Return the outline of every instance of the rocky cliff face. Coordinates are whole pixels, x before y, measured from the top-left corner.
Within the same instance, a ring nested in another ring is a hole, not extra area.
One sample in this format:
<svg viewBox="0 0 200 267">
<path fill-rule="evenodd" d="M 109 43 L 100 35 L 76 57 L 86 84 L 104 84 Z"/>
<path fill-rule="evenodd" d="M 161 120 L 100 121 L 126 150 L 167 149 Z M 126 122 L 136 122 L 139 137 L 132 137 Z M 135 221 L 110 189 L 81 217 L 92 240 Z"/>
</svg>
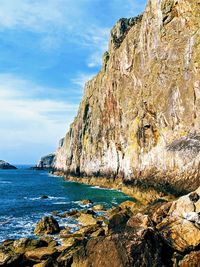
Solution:
<svg viewBox="0 0 200 267">
<path fill-rule="evenodd" d="M 149 0 L 145 11 L 142 15 L 132 19 L 120 19 L 111 32 L 109 51 L 104 54 L 102 69 L 99 74 L 86 84 L 84 96 L 79 109 L 78 114 L 58 151 L 56 156 L 55 167 L 64 171 L 78 175 L 83 174 L 87 176 L 96 175 L 121 177 L 126 181 L 137 183 L 142 181 L 154 184 L 158 183 L 169 184 L 177 189 L 193 190 L 199 185 L 200 146 L 200 0 Z"/>
</svg>

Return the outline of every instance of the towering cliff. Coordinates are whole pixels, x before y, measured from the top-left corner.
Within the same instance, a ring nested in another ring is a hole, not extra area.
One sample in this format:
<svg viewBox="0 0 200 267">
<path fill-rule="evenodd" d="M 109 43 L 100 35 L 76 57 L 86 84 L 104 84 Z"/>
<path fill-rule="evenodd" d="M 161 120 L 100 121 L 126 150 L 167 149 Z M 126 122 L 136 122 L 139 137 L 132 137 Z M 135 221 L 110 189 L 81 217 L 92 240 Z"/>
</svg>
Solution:
<svg viewBox="0 0 200 267">
<path fill-rule="evenodd" d="M 111 32 L 109 51 L 104 54 L 102 69 L 99 74 L 86 84 L 83 98 L 78 113 L 56 155 L 55 168 L 78 175 L 82 174 L 87 176 L 100 175 L 107 177 L 120 177 L 125 181 L 137 183 L 143 181 L 152 184 L 163 183 L 179 189 L 191 190 L 196 188 L 199 184 L 200 156 L 200 0 L 149 0 L 145 12 L 136 18 L 119 20 Z"/>
</svg>

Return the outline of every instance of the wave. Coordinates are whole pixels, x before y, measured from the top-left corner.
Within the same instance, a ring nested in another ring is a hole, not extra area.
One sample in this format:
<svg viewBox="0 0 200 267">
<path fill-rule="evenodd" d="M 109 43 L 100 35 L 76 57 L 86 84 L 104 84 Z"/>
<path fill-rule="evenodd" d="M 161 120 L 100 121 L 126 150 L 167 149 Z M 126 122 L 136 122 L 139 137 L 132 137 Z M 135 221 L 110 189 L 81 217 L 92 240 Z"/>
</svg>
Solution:
<svg viewBox="0 0 200 267">
<path fill-rule="evenodd" d="M 0 184 L 11 184 L 13 182 L 9 181 L 0 181 Z"/>
<path fill-rule="evenodd" d="M 69 204 L 71 202 L 55 202 L 52 204 L 56 205 Z"/>
<path fill-rule="evenodd" d="M 47 200 L 63 200 L 67 198 L 65 197 L 61 197 L 49 196 L 46 198 L 42 198 L 42 196 L 38 196 L 40 197 L 29 197 L 31 198 L 27 197 L 24 197 L 24 199 L 35 201 L 36 200 L 44 200 L 42 201 Z"/>
</svg>

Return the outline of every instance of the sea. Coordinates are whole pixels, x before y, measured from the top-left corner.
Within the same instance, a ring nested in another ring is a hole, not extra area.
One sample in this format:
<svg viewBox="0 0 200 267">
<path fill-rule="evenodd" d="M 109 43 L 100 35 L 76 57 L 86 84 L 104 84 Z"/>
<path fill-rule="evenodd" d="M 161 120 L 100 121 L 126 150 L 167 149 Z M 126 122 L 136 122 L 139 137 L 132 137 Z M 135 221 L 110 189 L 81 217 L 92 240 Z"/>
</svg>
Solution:
<svg viewBox="0 0 200 267">
<path fill-rule="evenodd" d="M 24 237 L 28 237 L 35 238 L 34 233 L 34 229 L 36 224 L 42 217 L 52 215 L 57 219 L 61 227 L 65 225 L 71 226 L 72 228 L 76 229 L 78 223 L 74 220 L 69 218 L 63 218 L 54 214 L 66 212 L 72 209 L 76 209 L 80 210 L 86 208 L 85 206 L 81 205 L 79 201 L 85 199 L 90 199 L 95 204 L 103 204 L 108 209 L 119 204 L 124 201 L 133 199 L 119 191 L 115 190 L 110 190 L 81 184 L 74 182 L 65 181 L 62 177 L 55 176 L 50 174 L 46 171 L 31 170 L 29 165 L 19 165 L 17 170 L 0 170 L 0 242 L 9 239 L 16 239 Z M 41 196 L 49 196 L 45 199 L 41 199 Z"/>
</svg>

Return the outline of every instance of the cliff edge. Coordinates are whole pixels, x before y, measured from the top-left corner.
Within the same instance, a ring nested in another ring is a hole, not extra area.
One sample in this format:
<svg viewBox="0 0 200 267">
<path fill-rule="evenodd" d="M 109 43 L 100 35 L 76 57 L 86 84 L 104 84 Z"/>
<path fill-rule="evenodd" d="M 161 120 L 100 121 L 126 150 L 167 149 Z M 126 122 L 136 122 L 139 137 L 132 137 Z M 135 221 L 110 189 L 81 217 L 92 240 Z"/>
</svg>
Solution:
<svg viewBox="0 0 200 267">
<path fill-rule="evenodd" d="M 89 176 L 120 177 L 125 182 L 136 184 L 142 182 L 153 185 L 160 184 L 166 185 L 177 190 L 190 191 L 195 189 L 199 186 L 200 145 L 200 2 L 196 0 L 149 0 L 144 13 L 136 18 L 126 19 L 120 19 L 111 31 L 109 50 L 104 54 L 102 69 L 99 74 L 86 84 L 83 98 L 77 115 L 61 145 L 56 152 L 55 168 L 71 174 Z"/>
</svg>

